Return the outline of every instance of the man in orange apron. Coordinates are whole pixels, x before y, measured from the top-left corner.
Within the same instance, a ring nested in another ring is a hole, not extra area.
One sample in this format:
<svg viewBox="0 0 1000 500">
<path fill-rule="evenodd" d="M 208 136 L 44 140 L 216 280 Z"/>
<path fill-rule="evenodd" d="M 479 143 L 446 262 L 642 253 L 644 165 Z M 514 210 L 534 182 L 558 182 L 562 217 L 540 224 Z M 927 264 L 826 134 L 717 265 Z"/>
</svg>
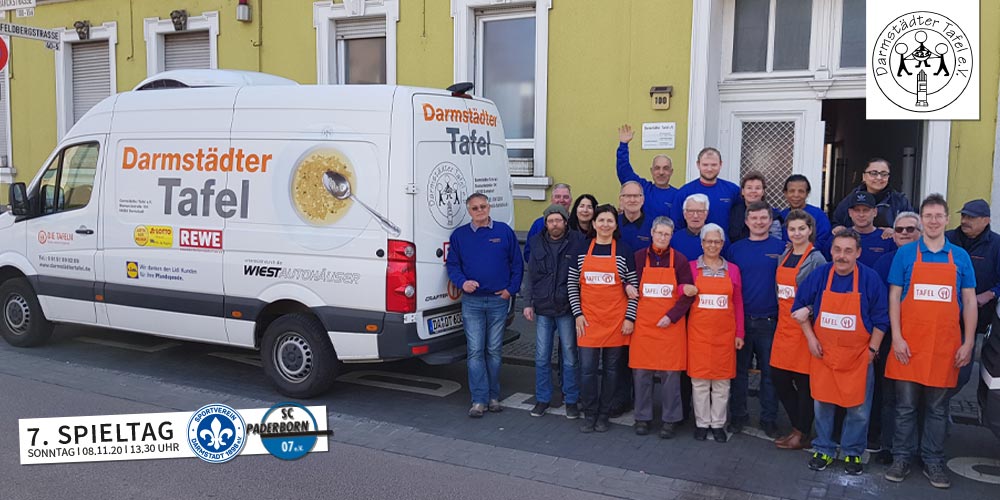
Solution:
<svg viewBox="0 0 1000 500">
<path fill-rule="evenodd" d="M 968 253 L 945 239 L 944 232 L 948 222 L 948 204 L 941 195 L 931 194 L 920 205 L 920 216 L 924 230 L 922 238 L 897 250 L 889 272 L 890 294 L 889 298 L 892 334 L 892 352 L 886 364 L 886 377 L 895 380 L 896 403 L 895 433 L 892 446 L 893 462 L 885 474 L 886 479 L 893 482 L 903 482 L 910 470 L 910 464 L 917 451 L 917 417 L 922 412 L 923 432 L 920 442 L 920 453 L 924 466 L 923 473 L 934 487 L 949 488 L 951 483 L 944 466 L 944 443 L 946 436 L 946 412 L 948 390 L 956 386 L 960 368 L 971 361 L 978 315 L 975 290 L 975 273 Z M 923 408 L 917 407 L 922 397 Z"/>
<path fill-rule="evenodd" d="M 635 259 L 640 282 L 636 321 L 629 352 L 629 367 L 633 369 L 635 393 L 635 432 L 639 435 L 647 435 L 653 415 L 653 378 L 655 374 L 661 379 L 662 425 L 659 437 L 666 439 L 674 437 L 676 424 L 683 419 L 681 392 L 681 375 L 686 368 L 687 344 L 685 316 L 693 301 L 694 289 L 689 263 L 683 255 L 669 246 L 675 224 L 668 217 L 659 216 L 652 223 L 652 245 L 637 252 Z"/>
<path fill-rule="evenodd" d="M 878 275 L 872 269 L 856 263 L 861 251 L 861 238 L 854 230 L 844 229 L 835 235 L 831 247 L 832 263 L 822 265 L 810 274 L 798 289 L 793 308 L 793 317 L 798 320 L 806 337 L 812 357 L 810 363 L 810 390 L 814 401 L 816 438 L 812 442 L 815 452 L 808 465 L 813 470 L 825 470 L 833 461 L 839 445 L 846 473 L 856 475 L 863 473 L 861 458 L 866 446 L 874 379 L 873 361 L 884 333 L 889 327 L 888 308 L 885 289 Z M 846 410 L 839 444 L 834 441 L 834 416 L 838 406 Z"/>
</svg>

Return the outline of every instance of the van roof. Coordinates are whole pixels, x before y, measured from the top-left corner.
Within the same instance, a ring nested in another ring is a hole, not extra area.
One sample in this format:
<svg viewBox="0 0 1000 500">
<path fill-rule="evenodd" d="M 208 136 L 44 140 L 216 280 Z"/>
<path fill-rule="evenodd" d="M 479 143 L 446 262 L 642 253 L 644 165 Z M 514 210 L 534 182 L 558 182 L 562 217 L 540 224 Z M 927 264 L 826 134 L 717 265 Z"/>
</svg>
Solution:
<svg viewBox="0 0 1000 500">
<path fill-rule="evenodd" d="M 177 82 L 187 87 L 235 87 L 269 85 L 299 85 L 293 80 L 269 74 L 249 71 L 231 70 L 182 69 L 161 72 L 144 80 L 134 87 L 133 90 L 138 90 L 153 82 L 162 81 L 172 81 Z"/>
</svg>

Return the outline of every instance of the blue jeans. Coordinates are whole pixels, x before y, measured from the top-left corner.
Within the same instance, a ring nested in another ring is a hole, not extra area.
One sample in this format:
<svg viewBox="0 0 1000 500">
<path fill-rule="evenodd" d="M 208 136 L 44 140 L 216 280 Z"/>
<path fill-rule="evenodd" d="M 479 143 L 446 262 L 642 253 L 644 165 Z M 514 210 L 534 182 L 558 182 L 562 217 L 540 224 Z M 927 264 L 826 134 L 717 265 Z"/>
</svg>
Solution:
<svg viewBox="0 0 1000 500">
<path fill-rule="evenodd" d="M 475 296 L 464 294 L 462 300 L 462 315 L 467 343 L 467 359 L 469 386 L 473 403 L 488 404 L 489 400 L 499 399 L 500 391 L 499 373 L 501 365 L 502 343 L 509 301 L 497 296 Z"/>
<path fill-rule="evenodd" d="M 861 456 L 866 449 L 869 418 L 872 402 L 874 379 L 874 367 L 869 363 L 866 384 L 866 396 L 863 404 L 846 409 L 839 446 L 842 456 Z M 833 457 L 837 456 L 838 443 L 833 441 L 835 412 L 839 405 L 815 401 L 815 427 L 817 436 L 812 443 L 813 447 L 816 451 Z"/>
<path fill-rule="evenodd" d="M 558 316 L 536 315 L 536 348 L 535 352 L 536 400 L 540 403 L 550 403 L 552 395 L 551 358 L 555 334 L 558 333 L 562 360 L 562 389 L 566 404 L 576 404 L 579 399 L 577 349 L 576 342 L 575 319 L 571 313 Z"/>
<path fill-rule="evenodd" d="M 746 422 L 749 418 L 748 403 L 749 371 L 753 357 L 757 357 L 757 366 L 761 373 L 759 396 L 761 406 L 760 421 L 774 423 L 777 417 L 778 403 L 776 392 L 771 377 L 770 355 L 777 321 L 769 318 L 755 319 L 746 316 L 745 323 L 745 343 L 742 349 L 737 352 L 737 367 L 736 376 L 732 383 L 729 404 L 733 421 Z"/>
<path fill-rule="evenodd" d="M 916 454 L 919 440 L 920 456 L 925 464 L 943 464 L 945 460 L 944 447 L 947 426 L 946 409 L 949 399 L 947 395 L 950 389 L 944 388 L 928 387 L 914 382 L 894 380 L 896 395 L 896 411 L 895 434 L 892 448 L 892 452 L 895 459 L 911 462 Z M 923 398 L 922 416 L 923 420 L 922 434 L 918 440 L 918 418 L 921 408 L 917 407 Z"/>
<path fill-rule="evenodd" d="M 580 347 L 581 373 L 581 401 L 585 415 L 589 419 L 608 416 L 614 399 L 619 389 L 620 383 L 619 379 L 623 371 L 625 347 L 590 348 Z M 604 368 L 603 379 L 600 373 L 600 367 L 603 363 Z"/>
</svg>

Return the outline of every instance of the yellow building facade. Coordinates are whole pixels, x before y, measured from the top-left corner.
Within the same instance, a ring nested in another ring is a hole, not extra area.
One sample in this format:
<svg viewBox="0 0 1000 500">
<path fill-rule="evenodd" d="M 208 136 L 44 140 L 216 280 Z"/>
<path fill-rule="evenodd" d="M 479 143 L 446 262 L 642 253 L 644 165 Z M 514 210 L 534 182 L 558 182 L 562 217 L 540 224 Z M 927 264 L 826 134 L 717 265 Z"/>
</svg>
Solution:
<svg viewBox="0 0 1000 500">
<path fill-rule="evenodd" d="M 1000 187 L 991 187 L 996 160 L 998 75 L 1000 71 L 1000 33 L 983 28 L 980 41 L 981 120 L 900 125 L 883 152 L 858 132 L 863 122 L 863 72 L 840 66 L 834 54 L 850 38 L 859 0 L 812 0 L 800 16 L 812 27 L 799 71 L 732 71 L 745 60 L 733 47 L 745 34 L 739 20 L 748 0 L 339 0 L 335 2 L 249 0 L 244 10 L 238 0 L 39 0 L 30 18 L 7 11 L 4 22 L 60 31 L 62 41 L 57 51 L 36 40 L 9 37 L 10 61 L 3 78 L 7 112 L 7 168 L 0 168 L 0 181 L 31 181 L 65 133 L 96 98 L 131 89 L 146 78 L 166 69 L 196 67 L 261 71 L 307 83 L 373 82 L 443 88 L 459 80 L 476 82 L 476 92 L 498 101 L 507 131 L 515 189 L 517 229 L 526 229 L 545 207 L 549 186 L 559 181 L 572 184 L 574 195 L 591 192 L 602 202 L 616 202 L 615 152 L 618 125 L 671 124 L 673 148 L 642 149 L 642 133 L 632 143 L 632 164 L 645 177 L 654 154 L 667 154 L 674 160 L 676 187 L 697 176 L 693 157 L 703 146 L 717 146 L 724 154 L 724 176 L 736 181 L 745 170 L 767 164 L 769 180 L 795 172 L 807 173 L 816 185 L 811 202 L 835 203 L 870 155 L 888 157 L 907 171 L 896 182 L 913 197 L 940 190 L 957 204 L 976 197 L 1000 202 Z M 1000 2 L 982 1 L 981 27 L 1000 24 Z M 652 87 L 671 87 L 669 109 L 653 109 Z M 768 60 L 781 60 L 780 24 L 767 41 Z M 757 147 L 785 153 L 754 158 L 746 152 Z"/>
</svg>

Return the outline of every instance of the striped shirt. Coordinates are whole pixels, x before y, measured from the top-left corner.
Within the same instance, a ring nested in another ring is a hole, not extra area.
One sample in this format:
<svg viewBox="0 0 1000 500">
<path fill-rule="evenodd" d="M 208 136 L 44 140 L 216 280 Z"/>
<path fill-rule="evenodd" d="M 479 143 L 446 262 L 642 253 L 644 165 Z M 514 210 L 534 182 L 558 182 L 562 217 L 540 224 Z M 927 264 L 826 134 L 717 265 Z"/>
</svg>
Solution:
<svg viewBox="0 0 1000 500">
<path fill-rule="evenodd" d="M 567 284 L 570 304 L 575 317 L 583 316 L 580 294 L 580 271 L 592 240 L 583 241 L 583 246 L 579 247 L 576 258 L 571 260 L 570 264 Z M 615 256 L 619 279 L 622 284 L 624 293 L 624 287 L 630 284 L 637 289 L 639 285 L 634 262 L 634 254 L 628 246 L 619 240 L 616 245 L 616 252 Z M 627 308 L 625 318 L 633 322 L 636 318 L 638 299 L 628 299 Z M 594 244 L 593 256 L 609 256 L 611 252 L 611 245 Z"/>
</svg>

